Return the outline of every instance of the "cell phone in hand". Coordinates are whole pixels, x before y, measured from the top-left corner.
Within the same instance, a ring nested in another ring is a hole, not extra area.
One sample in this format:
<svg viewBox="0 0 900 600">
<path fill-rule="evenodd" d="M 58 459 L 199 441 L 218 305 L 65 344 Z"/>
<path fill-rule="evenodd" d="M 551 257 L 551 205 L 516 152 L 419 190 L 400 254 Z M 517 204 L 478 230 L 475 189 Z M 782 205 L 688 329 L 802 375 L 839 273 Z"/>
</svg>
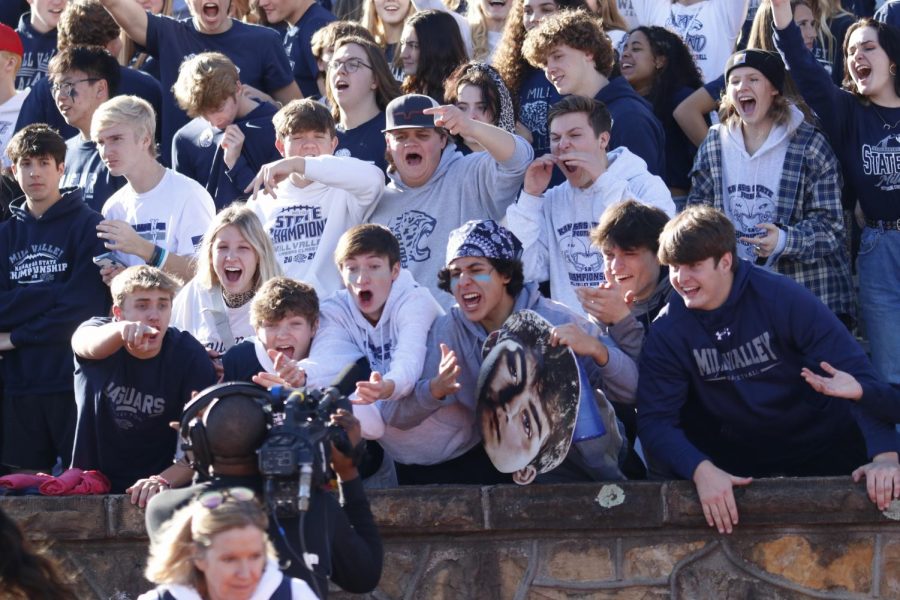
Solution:
<svg viewBox="0 0 900 600">
<path fill-rule="evenodd" d="M 125 267 L 124 263 L 117 259 L 112 252 L 106 252 L 106 253 L 93 257 L 93 261 L 99 268 L 110 267 Z"/>
</svg>

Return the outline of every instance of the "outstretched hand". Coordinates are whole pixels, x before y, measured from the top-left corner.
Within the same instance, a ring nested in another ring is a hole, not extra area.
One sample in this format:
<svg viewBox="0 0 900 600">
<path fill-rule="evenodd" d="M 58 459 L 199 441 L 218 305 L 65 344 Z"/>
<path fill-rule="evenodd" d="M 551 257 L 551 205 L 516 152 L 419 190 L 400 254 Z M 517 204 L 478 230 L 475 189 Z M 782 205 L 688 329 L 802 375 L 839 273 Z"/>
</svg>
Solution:
<svg viewBox="0 0 900 600">
<path fill-rule="evenodd" d="M 441 355 L 441 360 L 438 373 L 435 377 L 430 380 L 430 391 L 435 398 L 441 399 L 448 395 L 454 393 L 460 389 L 460 384 L 456 381 L 461 371 L 455 352 L 449 348 L 446 344 L 440 343 Z"/>
<path fill-rule="evenodd" d="M 825 395 L 857 401 L 862 398 L 863 390 L 858 381 L 850 374 L 835 368 L 823 360 L 819 365 L 830 377 L 819 375 L 804 367 L 801 371 L 801 376 L 814 390 Z"/>
</svg>

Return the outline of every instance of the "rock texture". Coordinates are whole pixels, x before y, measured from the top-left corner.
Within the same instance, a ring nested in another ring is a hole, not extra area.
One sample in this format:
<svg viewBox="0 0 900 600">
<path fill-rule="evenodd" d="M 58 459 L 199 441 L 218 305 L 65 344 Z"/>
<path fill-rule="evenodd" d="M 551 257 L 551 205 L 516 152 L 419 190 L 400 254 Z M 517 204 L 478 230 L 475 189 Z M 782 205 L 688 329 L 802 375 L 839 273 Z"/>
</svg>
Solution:
<svg viewBox="0 0 900 600">
<path fill-rule="evenodd" d="M 372 492 L 371 502 L 385 542 L 385 568 L 379 588 L 367 597 L 377 600 L 459 599 L 566 600 L 659 600 L 667 598 L 690 600 L 793 600 L 813 598 L 868 599 L 900 598 L 900 502 L 882 515 L 867 499 L 863 486 L 841 479 L 762 479 L 736 491 L 741 520 L 734 534 L 722 537 L 705 525 L 692 485 L 688 482 L 596 484 L 556 486 L 422 487 Z M 21 524 L 29 537 L 46 546 L 78 577 L 79 598 L 127 600 L 152 587 L 141 577 L 147 550 L 142 513 L 121 496 L 72 498 L 0 498 L 0 506 Z M 356 597 L 332 587 L 329 597 L 340 600 Z"/>
</svg>

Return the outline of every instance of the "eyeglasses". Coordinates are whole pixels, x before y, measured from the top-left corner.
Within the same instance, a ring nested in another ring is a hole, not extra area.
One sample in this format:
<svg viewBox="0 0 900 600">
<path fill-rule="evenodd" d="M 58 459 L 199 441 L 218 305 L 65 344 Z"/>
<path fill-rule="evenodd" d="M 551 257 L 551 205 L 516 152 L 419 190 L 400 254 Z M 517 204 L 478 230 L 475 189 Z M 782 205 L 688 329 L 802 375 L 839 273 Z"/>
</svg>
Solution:
<svg viewBox="0 0 900 600">
<path fill-rule="evenodd" d="M 454 289 L 458 286 L 463 275 L 465 275 L 474 281 L 482 283 L 490 281 L 492 272 L 496 270 L 493 266 L 485 270 L 484 267 L 478 266 L 470 269 L 458 271 L 454 270 L 450 272 L 450 281 L 451 289 Z"/>
<path fill-rule="evenodd" d="M 365 63 L 360 59 L 355 58 L 342 61 L 334 60 L 328 63 L 328 69 L 334 71 L 340 71 L 342 67 L 349 75 L 358 71 L 361 66 L 370 69 L 372 69 L 371 65 Z"/>
<path fill-rule="evenodd" d="M 84 79 L 72 81 L 66 81 L 59 83 L 53 83 L 50 88 L 52 96 L 62 95 L 72 97 L 74 96 L 74 88 L 78 83 L 87 82 L 95 82 L 99 80 L 99 78 L 84 78 Z"/>
<path fill-rule="evenodd" d="M 405 48 L 409 48 L 409 49 L 418 51 L 420 48 L 420 44 L 416 41 L 401 41 L 399 45 L 401 52 Z"/>
<path fill-rule="evenodd" d="M 255 495 L 252 489 L 244 487 L 235 487 L 225 489 L 205 492 L 198 496 L 197 503 L 207 509 L 212 510 L 224 504 L 229 498 L 237 502 L 248 502 L 255 499 Z"/>
</svg>

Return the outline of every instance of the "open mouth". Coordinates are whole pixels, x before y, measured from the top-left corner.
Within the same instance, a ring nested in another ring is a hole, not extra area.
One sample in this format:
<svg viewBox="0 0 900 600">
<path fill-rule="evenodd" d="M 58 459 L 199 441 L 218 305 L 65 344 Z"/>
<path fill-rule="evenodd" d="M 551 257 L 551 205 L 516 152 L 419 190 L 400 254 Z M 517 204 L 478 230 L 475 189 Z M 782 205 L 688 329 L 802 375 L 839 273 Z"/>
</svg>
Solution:
<svg viewBox="0 0 900 600">
<path fill-rule="evenodd" d="M 750 97 L 746 96 L 744 97 L 739 97 L 738 102 L 741 108 L 741 112 L 746 116 L 752 115 L 755 111 L 757 103 L 755 98 Z"/>
<path fill-rule="evenodd" d="M 505 8 L 506 4 L 505 0 L 492 0 L 488 3 L 490 7 L 495 8 Z"/>
<path fill-rule="evenodd" d="M 463 308 L 468 311 L 474 310 L 479 304 L 481 299 L 481 295 L 473 292 L 474 293 L 466 293 L 461 296 Z"/>
<path fill-rule="evenodd" d="M 242 269 L 235 267 L 225 267 L 225 278 L 227 282 L 231 283 L 235 283 L 239 281 L 243 272 Z"/>
<path fill-rule="evenodd" d="M 695 286 L 693 287 L 682 287 L 681 290 L 684 296 L 686 296 L 690 299 L 697 295 L 699 291 L 699 286 Z"/>
<path fill-rule="evenodd" d="M 559 164 L 568 174 L 573 174 L 577 171 L 578 167 L 570 162 L 563 161 Z"/>
<path fill-rule="evenodd" d="M 855 69 L 858 80 L 862 82 L 870 77 L 871 71 L 871 67 L 864 65 L 857 65 Z"/>
<path fill-rule="evenodd" d="M 275 347 L 276 351 L 281 353 L 289 359 L 293 359 L 294 353 L 294 347 L 291 345 L 280 345 Z"/>
<path fill-rule="evenodd" d="M 371 302 L 373 298 L 373 293 L 369 290 L 362 290 L 357 293 L 358 300 L 363 304 L 367 304 Z"/>
<path fill-rule="evenodd" d="M 219 13 L 219 7 L 217 3 L 212 2 L 208 2 L 203 4 L 202 9 L 203 14 L 207 19 L 212 20 L 218 17 Z"/>
<path fill-rule="evenodd" d="M 336 90 L 340 92 L 349 88 L 349 83 L 345 80 L 340 79 L 335 82 L 334 86 Z"/>
<path fill-rule="evenodd" d="M 413 167 L 421 165 L 423 161 L 423 156 L 418 153 L 410 153 L 406 155 L 405 160 L 408 165 Z"/>
</svg>

